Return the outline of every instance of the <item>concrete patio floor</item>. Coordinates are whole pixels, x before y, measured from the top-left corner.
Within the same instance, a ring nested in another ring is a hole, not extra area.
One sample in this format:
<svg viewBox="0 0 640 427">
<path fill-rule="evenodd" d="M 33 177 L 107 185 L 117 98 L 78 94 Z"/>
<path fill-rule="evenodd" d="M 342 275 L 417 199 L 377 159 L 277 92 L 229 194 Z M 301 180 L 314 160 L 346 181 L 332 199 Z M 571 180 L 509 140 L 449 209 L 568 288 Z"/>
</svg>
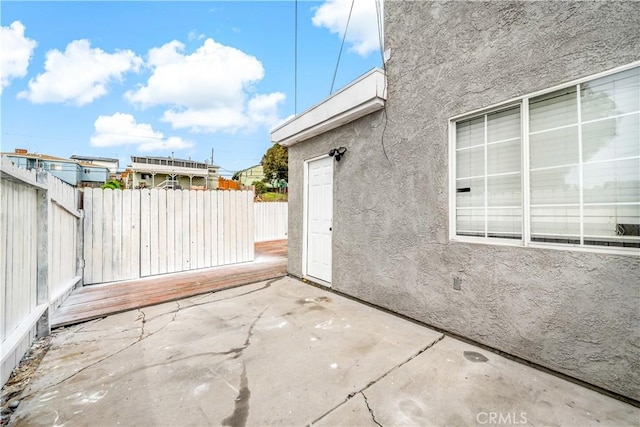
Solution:
<svg viewBox="0 0 640 427">
<path fill-rule="evenodd" d="M 619 426 L 640 424 L 640 409 L 405 320 L 287 277 L 122 313 L 59 330 L 11 420 L 11 425 L 67 425 L 72 426 L 133 425 L 139 426 L 192 425 L 262 426 L 267 425 L 508 425 Z"/>
</svg>

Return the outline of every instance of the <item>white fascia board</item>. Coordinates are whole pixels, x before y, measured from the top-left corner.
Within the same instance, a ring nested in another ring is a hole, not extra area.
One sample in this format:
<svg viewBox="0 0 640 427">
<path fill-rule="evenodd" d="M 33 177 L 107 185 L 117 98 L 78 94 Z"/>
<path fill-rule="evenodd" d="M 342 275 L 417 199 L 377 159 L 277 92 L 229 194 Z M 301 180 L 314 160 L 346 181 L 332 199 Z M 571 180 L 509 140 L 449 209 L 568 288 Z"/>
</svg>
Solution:
<svg viewBox="0 0 640 427">
<path fill-rule="evenodd" d="M 271 131 L 271 141 L 287 147 L 348 123 L 384 108 L 386 99 L 386 77 L 383 70 L 375 68 L 323 101 L 308 110 L 278 126 Z"/>
</svg>

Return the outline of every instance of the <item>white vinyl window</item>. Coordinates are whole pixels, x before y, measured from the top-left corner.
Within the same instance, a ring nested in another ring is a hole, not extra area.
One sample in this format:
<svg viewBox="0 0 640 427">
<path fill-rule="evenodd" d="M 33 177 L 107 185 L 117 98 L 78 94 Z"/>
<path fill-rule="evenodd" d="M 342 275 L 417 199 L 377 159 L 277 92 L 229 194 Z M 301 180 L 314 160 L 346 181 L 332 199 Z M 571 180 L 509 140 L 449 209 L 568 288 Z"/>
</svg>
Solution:
<svg viewBox="0 0 640 427">
<path fill-rule="evenodd" d="M 540 95 L 522 98 L 516 103 L 452 122 L 452 165 L 455 172 L 452 176 L 452 238 L 520 240 L 523 244 L 544 243 L 597 247 L 640 248 L 640 66 L 620 72 L 582 82 Z"/>
<path fill-rule="evenodd" d="M 456 207 L 457 213 L 456 222 L 458 235 L 520 239 L 522 234 L 521 147 L 521 119 L 520 106 L 482 115 L 456 124 Z"/>
</svg>

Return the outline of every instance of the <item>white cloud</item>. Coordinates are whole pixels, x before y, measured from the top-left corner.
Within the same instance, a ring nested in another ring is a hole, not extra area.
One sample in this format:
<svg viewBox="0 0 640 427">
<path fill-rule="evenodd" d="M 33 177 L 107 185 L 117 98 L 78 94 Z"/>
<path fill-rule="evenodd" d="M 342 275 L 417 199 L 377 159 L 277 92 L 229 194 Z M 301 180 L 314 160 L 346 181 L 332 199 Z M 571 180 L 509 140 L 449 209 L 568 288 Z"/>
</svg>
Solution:
<svg viewBox="0 0 640 427">
<path fill-rule="evenodd" d="M 178 137 L 164 137 L 163 133 L 154 130 L 150 124 L 142 123 L 137 123 L 135 119 L 131 114 L 121 113 L 117 112 L 111 116 L 99 116 L 94 124 L 95 131 L 90 140 L 90 144 L 95 147 L 135 146 L 139 152 L 161 151 L 176 150 L 190 148 L 195 145 L 191 142 Z"/>
<path fill-rule="evenodd" d="M 188 38 L 190 41 L 197 40 L 201 40 L 205 38 L 205 35 L 203 34 L 198 34 L 198 32 L 194 29 L 195 30 L 191 30 L 188 34 Z"/>
<path fill-rule="evenodd" d="M 59 103 L 68 102 L 79 106 L 87 104 L 106 94 L 108 84 L 114 81 L 122 81 L 124 73 L 132 71 L 137 72 L 143 61 L 130 50 L 107 53 L 98 48 L 91 48 L 89 40 L 82 39 L 73 41 L 68 44 L 64 52 L 55 49 L 46 53 L 45 72 L 30 80 L 29 85 L 29 90 L 20 93 L 18 97 L 25 98 L 34 103 Z"/>
<path fill-rule="evenodd" d="M 345 39 L 351 46 L 350 50 L 364 57 L 375 51 L 380 50 L 380 41 L 378 29 L 378 20 L 376 10 L 376 0 L 355 0 Z M 352 3 L 352 0 L 328 0 L 317 8 L 312 19 L 313 24 L 318 27 L 325 27 L 332 33 L 338 34 L 342 38 L 344 33 Z M 382 3 L 380 0 L 380 13 L 382 13 Z"/>
<path fill-rule="evenodd" d="M 252 123 L 261 124 L 268 128 L 280 120 L 277 114 L 276 106 L 285 100 L 286 96 L 280 92 L 277 92 L 266 95 L 255 95 L 248 103 L 247 113 Z"/>
<path fill-rule="evenodd" d="M 225 131 L 232 132 L 241 130 L 250 131 L 261 125 L 269 126 L 277 120 L 277 107 L 285 98 L 284 94 L 278 92 L 265 95 L 255 94 L 253 86 L 264 78 L 264 68 L 258 59 L 239 50 L 216 42 L 210 38 L 204 41 L 201 47 L 189 54 L 184 53 L 185 46 L 176 40 L 149 51 L 147 65 L 153 71 L 146 84 L 126 93 L 125 97 L 132 103 L 145 108 L 164 104 L 169 107 L 162 116 L 162 120 L 170 123 L 175 128 L 188 128 L 194 131 L 211 132 Z"/>
<path fill-rule="evenodd" d="M 9 27 L 0 27 L 0 95 L 4 88 L 9 86 L 10 80 L 26 76 L 30 60 L 37 44 L 35 41 L 24 36 L 25 26 L 19 21 L 14 21 Z"/>
</svg>

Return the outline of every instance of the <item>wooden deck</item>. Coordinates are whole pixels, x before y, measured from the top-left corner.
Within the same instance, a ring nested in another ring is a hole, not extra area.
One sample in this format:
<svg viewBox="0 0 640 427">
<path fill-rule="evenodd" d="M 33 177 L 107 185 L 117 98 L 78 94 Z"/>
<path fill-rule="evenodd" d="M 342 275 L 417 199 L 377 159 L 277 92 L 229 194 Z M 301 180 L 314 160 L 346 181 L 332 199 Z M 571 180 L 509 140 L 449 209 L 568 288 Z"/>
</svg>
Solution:
<svg viewBox="0 0 640 427">
<path fill-rule="evenodd" d="M 177 273 L 154 276 L 133 280 L 86 286 L 75 290 L 63 303 L 53 315 L 50 322 L 53 328 L 78 323 L 116 313 L 188 297 L 279 277 L 286 275 L 287 261 L 287 239 L 276 241 L 255 243 L 255 260 L 252 262 Z"/>
</svg>

